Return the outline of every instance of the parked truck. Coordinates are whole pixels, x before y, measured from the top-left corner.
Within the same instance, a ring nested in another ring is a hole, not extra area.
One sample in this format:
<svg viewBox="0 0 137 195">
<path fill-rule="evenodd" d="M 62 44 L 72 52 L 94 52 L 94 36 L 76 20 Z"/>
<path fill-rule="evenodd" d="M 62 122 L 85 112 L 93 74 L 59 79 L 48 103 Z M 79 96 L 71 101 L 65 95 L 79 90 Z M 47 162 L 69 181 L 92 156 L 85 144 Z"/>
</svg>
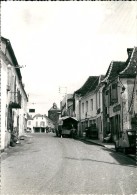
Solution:
<svg viewBox="0 0 137 195">
<path fill-rule="evenodd" d="M 58 137 L 62 137 L 60 136 L 64 137 L 66 136 L 69 137 L 75 137 L 75 136 L 77 132 L 77 126 L 78 122 L 76 118 L 67 116 L 63 117 L 59 119 L 58 127 L 56 131 L 56 136 Z"/>
</svg>

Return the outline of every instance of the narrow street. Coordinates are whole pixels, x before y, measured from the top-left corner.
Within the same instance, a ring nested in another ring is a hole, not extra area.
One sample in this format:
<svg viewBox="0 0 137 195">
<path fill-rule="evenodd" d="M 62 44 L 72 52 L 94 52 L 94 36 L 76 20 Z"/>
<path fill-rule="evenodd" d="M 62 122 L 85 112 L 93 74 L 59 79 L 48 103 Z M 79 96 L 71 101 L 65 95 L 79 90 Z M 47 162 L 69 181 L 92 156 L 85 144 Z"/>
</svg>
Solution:
<svg viewBox="0 0 137 195">
<path fill-rule="evenodd" d="M 100 146 L 94 145 L 73 139 L 65 138 L 57 138 L 54 133 L 49 133 L 45 134 L 29 134 L 30 137 L 21 141 L 21 144 L 16 145 L 16 147 L 8 149 L 6 154 L 2 153 L 1 174 L 1 181 L 2 195 L 12 194 L 17 195 L 31 195 L 35 194 L 39 195 L 52 194 L 113 194 L 123 195 L 136 194 L 137 183 L 136 180 L 136 172 L 135 161 L 127 157 L 111 151 Z"/>
</svg>

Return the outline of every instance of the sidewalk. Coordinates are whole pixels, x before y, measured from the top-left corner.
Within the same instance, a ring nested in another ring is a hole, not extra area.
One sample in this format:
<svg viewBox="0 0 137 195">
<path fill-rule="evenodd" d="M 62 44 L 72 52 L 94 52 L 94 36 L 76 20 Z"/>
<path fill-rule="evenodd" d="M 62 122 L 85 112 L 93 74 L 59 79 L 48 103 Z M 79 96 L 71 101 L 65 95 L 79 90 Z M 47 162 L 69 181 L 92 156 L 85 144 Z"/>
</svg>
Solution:
<svg viewBox="0 0 137 195">
<path fill-rule="evenodd" d="M 81 138 L 81 139 L 95 144 L 98 145 L 105 147 L 111 150 L 115 151 L 115 147 L 114 143 L 106 143 L 102 142 L 99 140 L 95 140 L 87 138 Z"/>
<path fill-rule="evenodd" d="M 25 144 L 29 144 L 32 140 L 33 136 L 25 134 L 24 134 L 20 136 L 19 135 L 19 139 L 15 146 L 15 147 L 8 146 L 8 147 L 1 151 L 1 153 L 0 157 L 1 161 L 6 159 L 7 157 L 11 155 L 15 152 L 19 151 L 21 149 L 19 148 L 25 145 Z"/>
<path fill-rule="evenodd" d="M 84 138 L 80 138 L 80 140 L 86 141 L 92 143 L 106 148 L 114 152 L 117 152 L 115 151 L 115 147 L 114 143 L 106 143 L 102 142 L 99 140 L 95 140 L 83 137 Z M 134 160 L 136 160 L 136 154 L 129 154 L 125 155 L 127 156 L 133 159 Z M 124 155 L 123 153 L 120 154 Z"/>
</svg>

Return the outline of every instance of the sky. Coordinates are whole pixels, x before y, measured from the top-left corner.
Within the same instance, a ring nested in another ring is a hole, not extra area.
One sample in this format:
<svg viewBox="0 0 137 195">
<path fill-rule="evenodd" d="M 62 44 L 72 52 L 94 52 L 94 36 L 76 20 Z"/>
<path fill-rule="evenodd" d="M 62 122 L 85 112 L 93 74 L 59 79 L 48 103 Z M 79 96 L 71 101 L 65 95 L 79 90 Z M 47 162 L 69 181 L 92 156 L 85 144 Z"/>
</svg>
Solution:
<svg viewBox="0 0 137 195">
<path fill-rule="evenodd" d="M 1 2 L 1 35 L 10 40 L 12 46 L 16 56 L 19 65 L 25 65 L 27 66 L 21 69 L 22 80 L 25 85 L 26 94 L 29 94 L 29 104 L 31 108 L 35 107 L 37 113 L 43 113 L 47 114 L 55 101 L 58 107 L 60 106 L 59 102 L 63 99 L 64 93 L 73 93 L 83 85 L 89 76 L 94 76 L 105 75 L 111 61 L 126 61 L 127 57 L 127 48 L 132 48 L 137 45 L 137 2 L 133 1 L 83 1 L 79 2 L 75 1 L 68 1 L 64 2 L 60 1 L 12 1 Z M 61 90 L 59 94 L 59 86 Z"/>
</svg>

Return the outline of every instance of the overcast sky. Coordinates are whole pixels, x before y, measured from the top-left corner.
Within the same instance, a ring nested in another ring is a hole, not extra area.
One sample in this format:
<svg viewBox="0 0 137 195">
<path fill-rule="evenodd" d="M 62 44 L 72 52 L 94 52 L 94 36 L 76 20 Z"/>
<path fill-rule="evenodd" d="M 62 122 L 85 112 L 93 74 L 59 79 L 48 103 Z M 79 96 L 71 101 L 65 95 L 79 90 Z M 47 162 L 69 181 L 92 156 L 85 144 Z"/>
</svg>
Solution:
<svg viewBox="0 0 137 195">
<path fill-rule="evenodd" d="M 1 35 L 10 40 L 19 65 L 26 65 L 26 68 L 21 69 L 22 76 L 26 91 L 30 98 L 30 103 L 34 102 L 37 109 L 36 112 L 46 113 L 51 107 L 54 101 L 56 102 L 59 108 L 59 102 L 62 98 L 63 94 L 59 95 L 59 87 L 67 87 L 67 92 L 72 93 L 81 87 L 90 75 L 91 76 L 105 74 L 111 61 L 125 61 L 127 58 L 127 49 L 137 45 L 137 2 L 131 1 L 108 1 L 103 2 L 99 1 L 93 2 L 88 1 L 74 2 L 73 1 L 65 2 L 56 1 L 51 2 L 37 1 L 33 2 L 17 1 L 10 1 L 6 2 L 1 2 Z"/>
</svg>

